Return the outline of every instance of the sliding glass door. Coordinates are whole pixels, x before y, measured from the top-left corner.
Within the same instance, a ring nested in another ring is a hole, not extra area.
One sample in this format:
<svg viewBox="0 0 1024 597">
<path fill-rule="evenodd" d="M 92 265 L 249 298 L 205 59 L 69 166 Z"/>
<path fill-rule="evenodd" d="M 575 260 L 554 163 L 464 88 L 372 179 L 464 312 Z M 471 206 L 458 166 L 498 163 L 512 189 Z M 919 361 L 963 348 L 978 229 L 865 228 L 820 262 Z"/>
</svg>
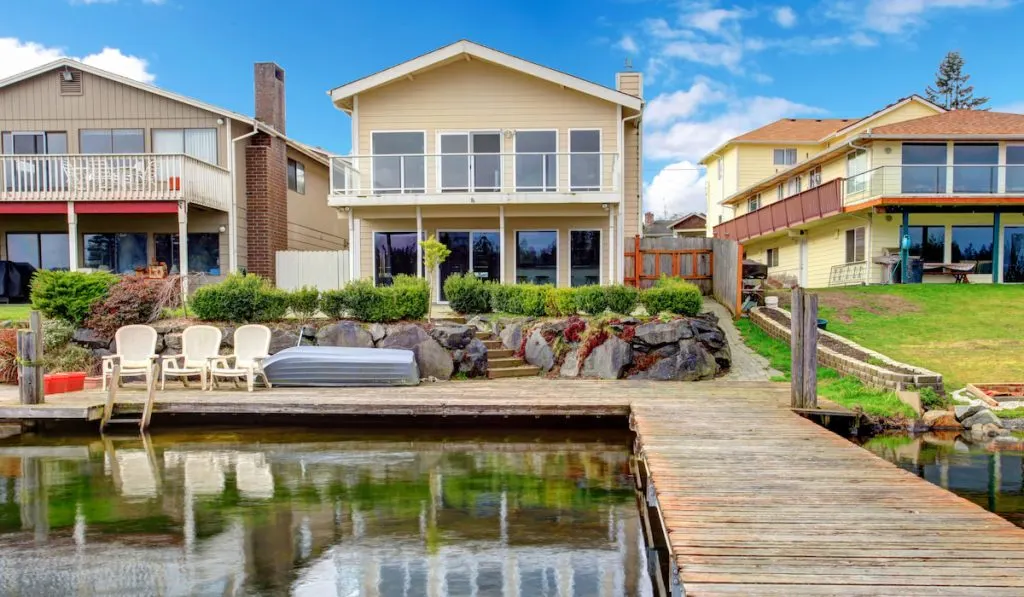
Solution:
<svg viewBox="0 0 1024 597">
<path fill-rule="evenodd" d="M 446 301 L 443 286 L 449 275 L 470 273 L 485 281 L 498 281 L 500 277 L 500 241 L 498 232 L 492 231 L 440 231 L 437 239 L 451 250 L 451 254 L 439 268 L 440 289 L 439 296 L 441 301 Z"/>
<path fill-rule="evenodd" d="M 496 132 L 472 132 L 468 133 L 443 133 L 439 135 L 440 159 L 440 192 L 496 192 L 501 190 L 501 135 Z"/>
<path fill-rule="evenodd" d="M 374 193 L 380 194 L 401 193 L 423 193 L 425 188 L 424 132 L 373 132 L 372 137 L 372 172 Z"/>
<path fill-rule="evenodd" d="M 1024 283 L 1024 227 L 1011 227 L 1009 226 L 1004 229 L 1003 278 L 1003 283 Z"/>
<path fill-rule="evenodd" d="M 399 275 L 417 276 L 417 237 L 416 232 L 374 232 L 375 262 L 374 281 L 377 286 L 387 286 L 392 284 L 394 276 Z"/>
</svg>

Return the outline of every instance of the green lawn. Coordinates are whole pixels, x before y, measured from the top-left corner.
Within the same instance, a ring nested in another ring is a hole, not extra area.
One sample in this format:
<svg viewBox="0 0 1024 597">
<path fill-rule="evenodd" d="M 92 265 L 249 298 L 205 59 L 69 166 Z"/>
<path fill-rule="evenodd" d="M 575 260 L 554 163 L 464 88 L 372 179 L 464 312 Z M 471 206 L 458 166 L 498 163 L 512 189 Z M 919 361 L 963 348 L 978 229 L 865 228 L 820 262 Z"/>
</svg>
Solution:
<svg viewBox="0 0 1024 597">
<path fill-rule="evenodd" d="M 10 320 L 17 321 L 25 321 L 28 319 L 31 306 L 27 304 L 0 304 L 0 321 L 6 321 Z"/>
<path fill-rule="evenodd" d="M 841 377 L 837 371 L 824 367 L 818 367 L 818 395 L 850 409 L 860 409 L 872 416 L 917 418 L 911 408 L 899 400 L 894 393 L 867 387 L 858 379 L 851 377 Z M 773 381 L 790 381 L 790 349 L 787 344 L 771 337 L 747 319 L 740 319 L 735 323 L 747 345 L 770 361 L 771 366 L 783 373 L 782 377 Z"/>
<path fill-rule="evenodd" d="M 895 359 L 942 373 L 948 390 L 958 389 L 971 382 L 999 382 L 1024 381 L 1024 285 L 940 285 L 918 284 L 818 290 L 821 316 L 829 320 L 828 329 Z"/>
</svg>

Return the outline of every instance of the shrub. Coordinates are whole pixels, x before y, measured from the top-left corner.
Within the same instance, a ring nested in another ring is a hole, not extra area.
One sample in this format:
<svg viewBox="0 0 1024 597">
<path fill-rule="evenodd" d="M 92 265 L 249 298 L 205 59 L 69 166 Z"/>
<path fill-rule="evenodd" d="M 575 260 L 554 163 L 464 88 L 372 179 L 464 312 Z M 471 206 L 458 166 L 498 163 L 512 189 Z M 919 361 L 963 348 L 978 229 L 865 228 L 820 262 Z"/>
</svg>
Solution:
<svg viewBox="0 0 1024 597">
<path fill-rule="evenodd" d="M 606 287 L 595 285 L 591 285 L 581 287 L 577 289 L 577 306 L 578 310 L 590 315 L 598 315 L 605 311 L 608 306 Z"/>
<path fill-rule="evenodd" d="M 320 309 L 328 318 L 338 319 L 343 318 L 347 310 L 346 303 L 347 291 L 343 288 L 341 289 L 329 290 L 322 292 Z"/>
<path fill-rule="evenodd" d="M 430 290 L 427 280 L 406 275 L 394 276 L 392 287 L 380 287 L 383 293 L 394 292 L 395 300 L 399 306 L 397 319 L 407 319 L 414 320 L 423 318 L 428 314 L 431 302 L 430 297 Z"/>
<path fill-rule="evenodd" d="M 61 319 L 51 319 L 43 322 L 43 341 L 44 355 L 57 350 L 70 343 L 76 328 L 70 323 Z"/>
<path fill-rule="evenodd" d="M 267 281 L 256 275 L 231 274 L 221 283 L 201 287 L 195 293 L 190 302 L 191 309 L 199 319 L 208 321 L 249 322 L 271 321 L 283 318 L 289 305 L 289 298 L 286 292 L 273 288 Z"/>
<path fill-rule="evenodd" d="M 290 292 L 288 298 L 289 306 L 296 317 L 303 319 L 310 319 L 320 311 L 321 295 L 318 289 L 304 286 L 304 287 Z"/>
<path fill-rule="evenodd" d="M 67 344 L 52 352 L 44 352 L 43 362 L 46 373 L 75 372 L 82 372 L 91 373 L 96 372 L 98 362 L 89 349 L 75 344 Z"/>
<path fill-rule="evenodd" d="M 12 329 L 0 329 L 0 384 L 15 384 L 18 380 L 17 347 L 16 330 Z"/>
<path fill-rule="evenodd" d="M 548 288 L 545 295 L 545 314 L 551 316 L 568 316 L 573 315 L 578 311 L 577 300 L 578 289 L 572 288 Z"/>
<path fill-rule="evenodd" d="M 703 302 L 703 297 L 699 288 L 694 285 L 684 281 L 663 276 L 654 286 L 641 292 L 639 299 L 649 314 L 654 315 L 664 312 L 690 316 L 695 316 L 700 312 Z"/>
<path fill-rule="evenodd" d="M 575 343 L 580 341 L 583 333 L 586 329 L 586 322 L 578 316 L 571 316 L 568 320 L 567 325 L 562 334 L 567 341 Z"/>
<path fill-rule="evenodd" d="M 355 319 L 366 322 L 389 322 L 408 319 L 421 319 L 427 315 L 429 306 L 429 288 L 426 280 L 402 275 L 394 277 L 392 286 L 377 287 L 367 280 L 354 281 L 346 286 L 339 296 L 332 295 L 332 301 L 337 300 L 342 303 L 346 312 Z"/>
<path fill-rule="evenodd" d="M 624 285 L 612 285 L 603 287 L 607 308 L 613 312 L 625 315 L 629 315 L 633 312 L 637 305 L 640 293 L 635 287 Z"/>
<path fill-rule="evenodd" d="M 464 274 L 454 274 L 447 277 L 444 284 L 444 293 L 452 310 L 464 314 L 488 313 L 491 308 L 490 303 L 491 299 L 490 284 L 486 283 L 471 273 Z"/>
<path fill-rule="evenodd" d="M 118 282 L 119 276 L 105 272 L 86 273 L 82 272 L 39 270 L 33 275 L 31 289 L 31 299 L 33 307 L 47 317 L 53 319 L 62 319 L 78 326 L 86 319 L 94 305 L 105 297 L 111 287 Z"/>
<path fill-rule="evenodd" d="M 948 396 L 943 396 L 937 393 L 933 388 L 927 387 L 922 387 L 919 392 L 921 403 L 926 410 L 942 410 L 947 408 L 951 405 L 951 401 Z"/>
<path fill-rule="evenodd" d="M 547 291 L 553 287 L 549 285 L 516 284 L 518 285 L 497 285 L 492 290 L 492 310 L 516 315 L 535 316 L 545 316 Z"/>
<path fill-rule="evenodd" d="M 107 338 L 112 338 L 119 327 L 127 325 L 142 324 L 155 320 L 160 314 L 164 288 L 169 283 L 164 280 L 155 280 L 131 276 L 123 278 L 111 288 L 107 297 L 94 305 L 84 325 Z"/>
</svg>

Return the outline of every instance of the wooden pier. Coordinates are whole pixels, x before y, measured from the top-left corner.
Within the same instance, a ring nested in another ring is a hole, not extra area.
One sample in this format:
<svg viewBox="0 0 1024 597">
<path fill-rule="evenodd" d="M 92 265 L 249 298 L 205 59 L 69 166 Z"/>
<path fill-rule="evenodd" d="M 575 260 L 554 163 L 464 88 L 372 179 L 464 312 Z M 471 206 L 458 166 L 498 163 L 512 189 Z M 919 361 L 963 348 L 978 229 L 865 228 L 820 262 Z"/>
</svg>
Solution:
<svg viewBox="0 0 1024 597">
<path fill-rule="evenodd" d="M 1024 596 L 1024 530 L 879 458 L 790 410 L 790 385 L 753 382 L 678 383 L 535 379 L 427 384 L 413 388 L 285 389 L 257 392 L 171 388 L 157 394 L 152 420 L 157 424 L 168 414 L 265 416 L 269 422 L 282 415 L 439 416 L 495 417 L 532 416 L 630 417 L 650 505 L 665 533 L 680 584 L 675 587 L 689 597 L 712 595 L 929 595 Z M 18 405 L 17 394 L 0 394 L 0 420 L 32 421 L 66 419 L 98 422 L 106 396 L 100 391 L 50 396 L 43 405 Z M 127 408 L 140 408 L 146 391 L 128 386 L 119 396 Z M 849 412 L 822 400 L 819 413 L 839 417 Z"/>
</svg>

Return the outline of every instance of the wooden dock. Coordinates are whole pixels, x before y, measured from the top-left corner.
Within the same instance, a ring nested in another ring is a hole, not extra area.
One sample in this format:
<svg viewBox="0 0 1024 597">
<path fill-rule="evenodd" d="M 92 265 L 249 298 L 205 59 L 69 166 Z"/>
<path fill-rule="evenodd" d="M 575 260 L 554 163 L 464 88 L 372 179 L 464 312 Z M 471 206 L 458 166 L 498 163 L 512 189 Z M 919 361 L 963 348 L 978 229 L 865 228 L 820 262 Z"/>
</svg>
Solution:
<svg viewBox="0 0 1024 597">
<path fill-rule="evenodd" d="M 157 394 L 153 422 L 168 414 L 262 415 L 328 415 L 629 417 L 637 438 L 637 453 L 651 490 L 648 495 L 665 533 L 686 596 L 729 595 L 929 595 L 1024 596 L 1024 530 L 883 460 L 791 411 L 789 385 L 748 382 L 670 383 L 579 380 L 561 381 L 538 378 L 430 384 L 412 388 L 290 389 L 254 392 L 185 390 L 179 385 Z M 105 397 L 99 390 L 48 397 L 45 405 L 17 405 L 17 395 L 0 394 L 0 419 L 28 420 L 69 419 L 97 421 Z M 141 405 L 145 391 L 128 386 L 120 395 L 131 408 Z M 843 415 L 843 408 L 821 401 L 824 414 Z"/>
</svg>

